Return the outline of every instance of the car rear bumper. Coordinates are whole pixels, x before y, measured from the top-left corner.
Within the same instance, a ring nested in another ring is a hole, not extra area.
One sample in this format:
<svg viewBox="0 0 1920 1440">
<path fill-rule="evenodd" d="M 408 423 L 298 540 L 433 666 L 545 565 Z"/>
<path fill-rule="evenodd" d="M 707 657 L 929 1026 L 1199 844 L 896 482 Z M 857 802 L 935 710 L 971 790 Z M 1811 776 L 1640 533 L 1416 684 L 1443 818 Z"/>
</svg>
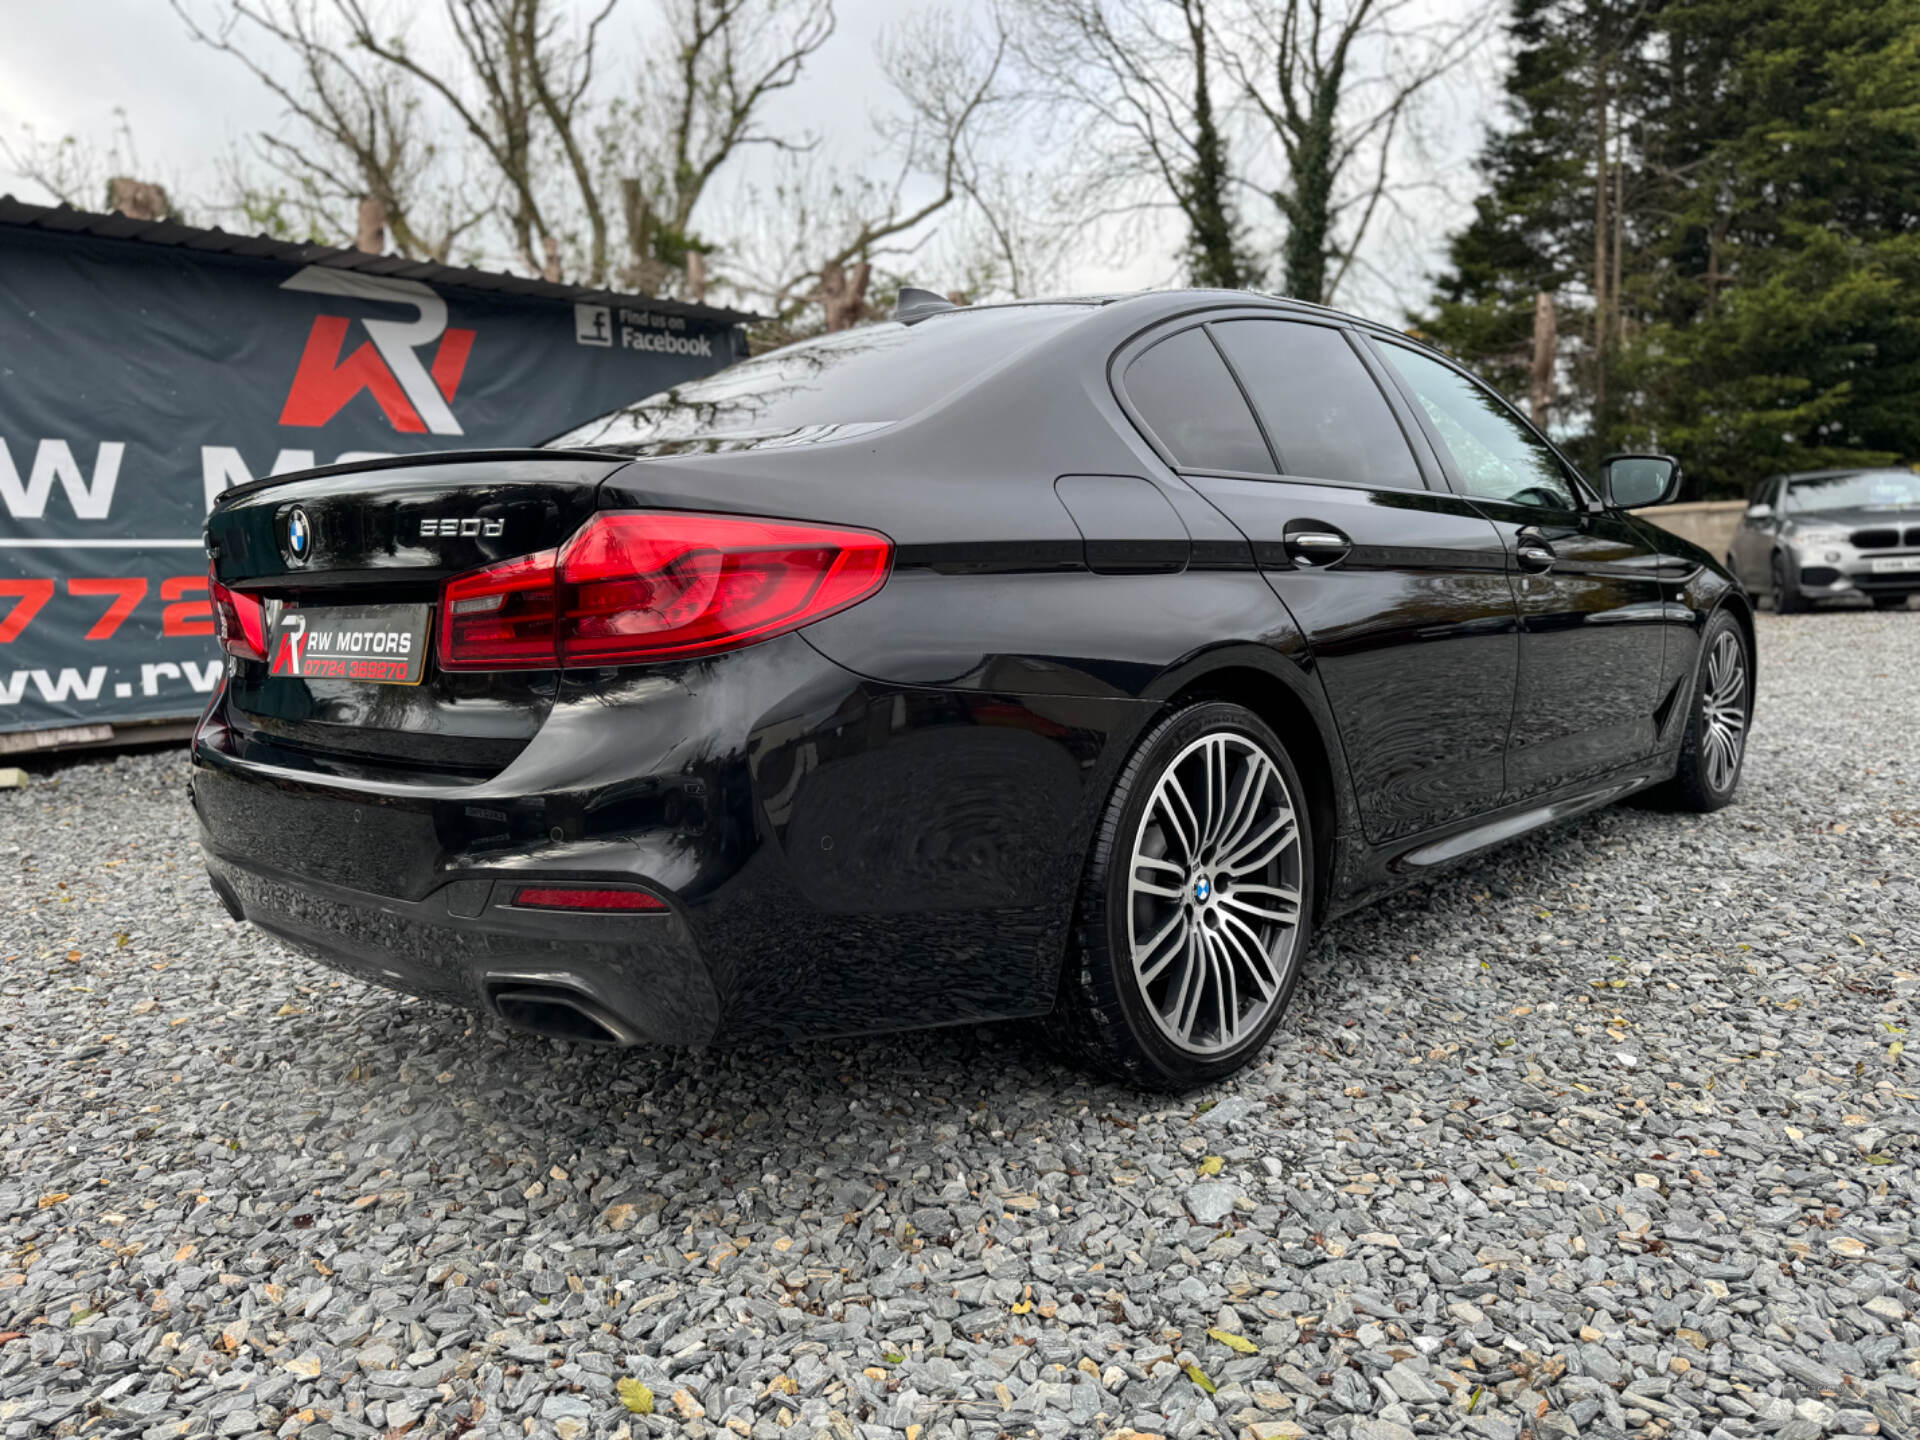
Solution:
<svg viewBox="0 0 1920 1440">
<path fill-rule="evenodd" d="M 1042 699 L 885 685 L 853 675 L 793 635 L 681 671 L 601 672 L 569 681 L 534 738 L 496 775 L 471 779 L 295 750 L 246 731 L 219 698 L 194 741 L 193 800 L 209 871 L 229 909 L 346 972 L 410 993 L 513 1016 L 503 994 L 546 986 L 563 991 L 622 1040 L 688 1044 L 761 1035 L 788 1037 L 854 1034 L 1036 1014 L 1049 1008 L 1089 835 L 1115 766 L 1155 707 L 1115 696 Z M 601 915 L 527 910 L 513 904 L 520 886 L 561 884 L 637 886 L 666 901 L 667 912 Z"/>
<path fill-rule="evenodd" d="M 529 877 L 472 877 L 451 882 L 417 901 L 405 901 L 273 872 L 218 853 L 210 847 L 205 860 L 215 890 L 231 912 L 346 974 L 423 998 L 492 1012 L 526 1028 L 567 1034 L 569 1014 L 577 1022 L 571 1038 L 692 1045 L 707 1043 L 718 1033 L 722 1013 L 714 979 L 682 917 L 674 913 L 602 915 L 526 910 L 511 903 Z"/>
</svg>

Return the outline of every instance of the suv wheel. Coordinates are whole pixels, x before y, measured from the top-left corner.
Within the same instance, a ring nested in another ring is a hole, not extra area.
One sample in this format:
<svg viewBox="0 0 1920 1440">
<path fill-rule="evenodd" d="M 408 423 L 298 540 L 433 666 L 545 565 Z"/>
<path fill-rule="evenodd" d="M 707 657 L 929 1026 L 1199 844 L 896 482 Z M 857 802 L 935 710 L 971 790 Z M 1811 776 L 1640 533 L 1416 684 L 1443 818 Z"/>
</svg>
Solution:
<svg viewBox="0 0 1920 1440">
<path fill-rule="evenodd" d="M 1779 614 L 1800 613 L 1809 607 L 1796 586 L 1789 583 L 1787 567 L 1784 556 L 1777 553 L 1773 557 L 1771 567 L 1771 595 L 1775 612 Z"/>
</svg>

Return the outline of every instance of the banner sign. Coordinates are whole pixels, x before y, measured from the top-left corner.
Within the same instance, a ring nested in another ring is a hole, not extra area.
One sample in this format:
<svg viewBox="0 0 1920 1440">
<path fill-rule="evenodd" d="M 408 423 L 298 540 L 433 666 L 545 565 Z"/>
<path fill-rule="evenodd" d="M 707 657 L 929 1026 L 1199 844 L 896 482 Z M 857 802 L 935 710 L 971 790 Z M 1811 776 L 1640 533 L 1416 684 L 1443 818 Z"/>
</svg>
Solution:
<svg viewBox="0 0 1920 1440">
<path fill-rule="evenodd" d="M 734 326 L 662 311 L 492 294 L 339 270 L 0 226 L 0 732 L 197 717 L 221 670 L 206 593 L 203 516 L 221 490 L 261 475 L 402 453 L 532 445 L 613 409 L 744 357 L 745 338 Z M 341 664 L 396 656 L 331 656 Z M 309 639 L 310 664 L 329 655 Z"/>
</svg>

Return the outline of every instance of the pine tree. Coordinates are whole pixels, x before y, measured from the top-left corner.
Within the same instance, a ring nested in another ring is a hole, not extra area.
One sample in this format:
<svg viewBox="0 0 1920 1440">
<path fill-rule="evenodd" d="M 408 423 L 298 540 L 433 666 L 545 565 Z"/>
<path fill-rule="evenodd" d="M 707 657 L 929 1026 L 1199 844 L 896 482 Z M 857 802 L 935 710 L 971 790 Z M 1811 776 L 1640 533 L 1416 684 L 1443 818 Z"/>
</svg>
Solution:
<svg viewBox="0 0 1920 1440">
<path fill-rule="evenodd" d="M 1620 201 L 1645 189 L 1642 177 L 1622 138 L 1648 90 L 1646 9 L 1562 0 L 1517 0 L 1509 29 L 1514 59 L 1506 81 L 1506 124 L 1489 135 L 1479 164 L 1487 186 L 1476 201 L 1474 218 L 1449 244 L 1450 269 L 1438 279 L 1430 313 L 1417 321 L 1429 338 L 1469 360 L 1510 396 L 1528 393 L 1538 294 L 1552 296 L 1567 350 L 1550 419 L 1555 431 L 1577 449 L 1589 449 L 1597 404 L 1605 404 L 1605 369 L 1622 327 L 1623 306 L 1616 277 L 1628 238 Z"/>
<path fill-rule="evenodd" d="M 1424 329 L 1512 394 L 1525 392 L 1535 292 L 1555 295 L 1572 346 L 1559 367 L 1553 429 L 1585 461 L 1613 450 L 1658 445 L 1682 456 L 1698 493 L 1733 494 L 1775 470 L 1920 458 L 1920 119 L 1920 0 L 1652 0 L 1638 9 L 1561 0 L 1518 0 L 1506 128 L 1490 137 L 1481 162 L 1487 184 L 1470 223 L 1453 238 Z"/>
<path fill-rule="evenodd" d="M 1776 470 L 1920 459 L 1920 148 L 1920 0 L 1875 0 L 1844 6 L 1813 0 L 1702 0 L 1673 7 L 1664 18 L 1677 56 L 1729 56 L 1717 89 L 1697 104 L 1698 158 L 1685 189 L 1676 191 L 1669 246 L 1679 259 L 1662 315 L 1640 346 L 1647 379 L 1642 424 L 1724 494 Z"/>
</svg>

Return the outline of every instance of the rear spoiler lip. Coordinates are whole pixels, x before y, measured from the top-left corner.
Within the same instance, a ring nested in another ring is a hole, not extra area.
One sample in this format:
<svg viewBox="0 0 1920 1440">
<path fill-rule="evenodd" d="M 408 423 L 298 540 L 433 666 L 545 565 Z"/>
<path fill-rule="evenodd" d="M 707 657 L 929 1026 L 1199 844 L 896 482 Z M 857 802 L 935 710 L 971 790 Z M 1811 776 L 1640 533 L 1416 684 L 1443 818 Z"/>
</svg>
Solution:
<svg viewBox="0 0 1920 1440">
<path fill-rule="evenodd" d="M 347 474 L 372 472 L 436 464 L 516 460 L 592 460 L 606 462 L 631 463 L 633 456 L 587 449 L 494 448 L 484 449 L 426 451 L 408 455 L 396 455 L 287 472 L 261 477 L 226 489 L 216 498 L 213 509 L 217 511 L 231 500 L 248 497 L 279 484 Z"/>
</svg>

